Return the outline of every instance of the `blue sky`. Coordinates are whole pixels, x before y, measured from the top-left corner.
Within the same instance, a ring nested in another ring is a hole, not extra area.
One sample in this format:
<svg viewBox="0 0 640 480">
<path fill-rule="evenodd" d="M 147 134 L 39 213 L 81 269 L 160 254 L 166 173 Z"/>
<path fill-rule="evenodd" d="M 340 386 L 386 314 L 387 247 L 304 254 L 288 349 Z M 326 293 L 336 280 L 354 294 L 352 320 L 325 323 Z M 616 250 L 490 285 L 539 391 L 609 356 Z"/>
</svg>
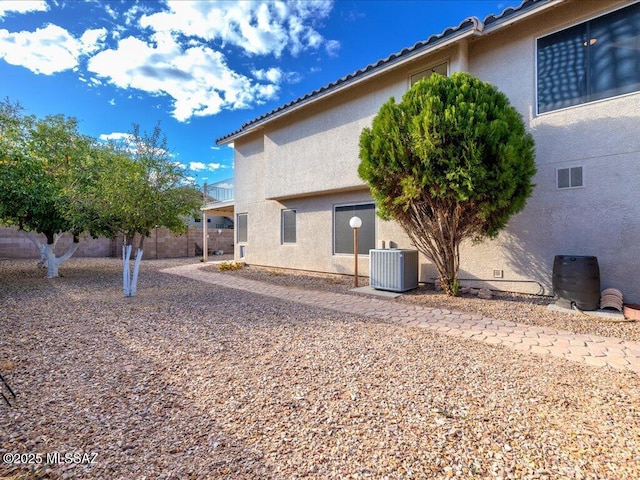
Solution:
<svg viewBox="0 0 640 480">
<path fill-rule="evenodd" d="M 78 118 L 82 132 L 97 138 L 117 138 L 130 131 L 133 122 L 150 132 L 159 120 L 175 159 L 197 183 L 213 183 L 233 176 L 233 149 L 215 146 L 215 140 L 239 128 L 241 124 L 369 64 L 460 23 L 467 16 L 482 18 L 520 4 L 520 0 L 412 0 L 408 1 L 364 0 L 305 0 L 297 2 L 235 1 L 63 1 L 0 0 L 0 97 L 20 102 L 28 112 L 40 116 L 59 113 Z"/>
</svg>

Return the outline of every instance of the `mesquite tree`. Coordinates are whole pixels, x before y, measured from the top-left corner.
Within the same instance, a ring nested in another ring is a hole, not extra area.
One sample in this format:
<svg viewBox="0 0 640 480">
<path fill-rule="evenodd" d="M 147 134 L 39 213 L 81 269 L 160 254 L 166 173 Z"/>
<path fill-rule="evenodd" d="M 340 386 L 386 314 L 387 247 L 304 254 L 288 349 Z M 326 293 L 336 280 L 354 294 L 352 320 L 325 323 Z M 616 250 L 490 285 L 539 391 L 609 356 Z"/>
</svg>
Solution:
<svg viewBox="0 0 640 480">
<path fill-rule="evenodd" d="M 485 238 L 493 238 L 506 226 L 510 217 L 523 209 L 534 188 L 532 179 L 536 172 L 533 138 L 526 130 L 521 116 L 510 104 L 506 96 L 494 86 L 465 73 L 454 73 L 450 78 L 435 74 L 414 84 L 398 104 L 393 97 L 383 105 L 374 119 L 371 128 L 364 128 L 360 138 L 360 164 L 357 172 L 369 185 L 382 219 L 394 219 L 400 224 L 415 246 L 435 265 L 443 288 L 448 295 L 457 295 L 460 244 L 465 240 L 480 241 Z"/>
<path fill-rule="evenodd" d="M 39 266 L 47 265 L 47 278 L 59 277 L 58 266 L 72 256 L 78 246 L 80 233 L 91 230 L 86 221 L 73 213 L 73 201 L 79 180 L 75 175 L 79 163 L 86 157 L 92 155 L 93 145 L 91 139 L 79 133 L 77 121 L 73 118 L 55 115 L 39 119 L 30 115 L 26 115 L 19 104 L 5 100 L 0 103 L 0 223 L 15 226 L 36 245 L 41 256 Z M 73 236 L 73 242 L 64 255 L 56 257 L 54 250 L 58 238 L 67 231 Z M 44 234 L 47 243 L 42 243 L 36 234 Z"/>
</svg>

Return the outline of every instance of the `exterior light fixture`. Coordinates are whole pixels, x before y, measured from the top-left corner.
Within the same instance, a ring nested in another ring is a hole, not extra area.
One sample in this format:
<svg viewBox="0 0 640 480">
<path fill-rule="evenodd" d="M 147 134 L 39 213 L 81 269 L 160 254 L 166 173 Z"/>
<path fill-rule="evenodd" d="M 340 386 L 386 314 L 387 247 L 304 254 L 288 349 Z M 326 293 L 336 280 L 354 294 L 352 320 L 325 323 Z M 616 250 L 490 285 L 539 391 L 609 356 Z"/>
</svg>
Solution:
<svg viewBox="0 0 640 480">
<path fill-rule="evenodd" d="M 359 217 L 355 216 L 350 219 L 349 224 L 353 230 L 354 234 L 354 287 L 357 288 L 358 286 L 358 230 L 362 225 L 362 221 Z"/>
</svg>

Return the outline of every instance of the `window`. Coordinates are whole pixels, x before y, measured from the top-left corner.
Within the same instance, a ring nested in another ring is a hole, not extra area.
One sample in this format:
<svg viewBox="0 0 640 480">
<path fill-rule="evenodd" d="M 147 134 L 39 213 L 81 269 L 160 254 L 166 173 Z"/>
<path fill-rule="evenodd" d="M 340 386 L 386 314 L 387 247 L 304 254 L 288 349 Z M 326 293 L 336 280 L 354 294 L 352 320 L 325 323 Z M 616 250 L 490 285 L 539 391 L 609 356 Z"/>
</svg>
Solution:
<svg viewBox="0 0 640 480">
<path fill-rule="evenodd" d="M 437 73 L 447 77 L 448 73 L 448 65 L 446 62 L 441 64 L 431 67 L 411 75 L 410 80 L 410 84 L 413 85 L 419 80 L 423 78 L 429 78 L 433 73 Z"/>
<path fill-rule="evenodd" d="M 557 170 L 557 188 L 561 189 L 568 188 L 583 187 L 583 174 L 582 167 L 572 167 L 570 168 L 562 168 Z"/>
<path fill-rule="evenodd" d="M 296 244 L 296 209 L 286 209 L 282 211 L 281 217 L 282 233 L 282 244 Z"/>
<path fill-rule="evenodd" d="M 246 243 L 248 236 L 248 213 L 237 214 L 237 243 Z"/>
<path fill-rule="evenodd" d="M 375 248 L 375 206 L 373 203 L 365 204 L 342 206 L 336 206 L 334 213 L 334 254 L 353 254 L 354 240 L 353 230 L 348 223 L 353 216 L 358 216 L 362 221 L 362 225 L 358 233 L 358 253 L 368 255 L 370 249 Z"/>
<path fill-rule="evenodd" d="M 537 40 L 537 78 L 538 112 L 542 113 L 624 94 L 640 91 L 640 2 L 633 5 L 544 37 Z"/>
</svg>

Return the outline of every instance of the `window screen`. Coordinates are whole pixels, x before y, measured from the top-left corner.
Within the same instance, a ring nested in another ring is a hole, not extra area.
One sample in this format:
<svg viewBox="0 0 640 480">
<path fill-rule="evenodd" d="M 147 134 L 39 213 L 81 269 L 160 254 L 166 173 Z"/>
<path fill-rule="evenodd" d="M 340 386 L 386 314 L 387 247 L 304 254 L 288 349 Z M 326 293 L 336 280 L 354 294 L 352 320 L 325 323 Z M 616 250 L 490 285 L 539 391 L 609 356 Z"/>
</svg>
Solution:
<svg viewBox="0 0 640 480">
<path fill-rule="evenodd" d="M 245 213 L 237 215 L 237 241 L 240 243 L 246 243 L 248 236 L 248 214 Z"/>
<path fill-rule="evenodd" d="M 282 228 L 282 243 L 296 243 L 296 210 L 292 209 L 282 210 L 282 216 L 281 220 Z"/>
<path fill-rule="evenodd" d="M 369 204 L 342 206 L 335 207 L 334 218 L 334 233 L 335 237 L 334 248 L 334 253 L 339 254 L 353 254 L 354 240 L 353 230 L 348 223 L 353 216 L 358 216 L 362 221 L 362 225 L 358 233 L 358 253 L 368 255 L 370 249 L 375 248 L 375 204 Z"/>
</svg>

